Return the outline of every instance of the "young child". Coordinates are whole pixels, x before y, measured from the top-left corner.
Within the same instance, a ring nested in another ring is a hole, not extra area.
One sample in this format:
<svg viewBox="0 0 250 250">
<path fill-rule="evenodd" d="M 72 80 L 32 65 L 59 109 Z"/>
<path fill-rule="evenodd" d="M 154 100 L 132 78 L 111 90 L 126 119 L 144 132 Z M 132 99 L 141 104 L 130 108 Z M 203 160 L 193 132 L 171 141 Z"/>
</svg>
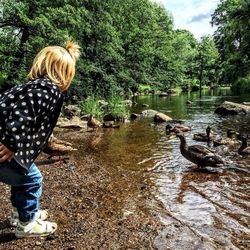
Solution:
<svg viewBox="0 0 250 250">
<path fill-rule="evenodd" d="M 17 238 L 40 236 L 45 236 L 54 233 L 57 228 L 57 224 L 47 221 L 48 214 L 46 210 L 40 210 L 40 199 L 42 188 L 42 176 L 34 162 L 37 157 L 44 149 L 56 123 L 59 116 L 63 101 L 63 96 L 62 92 L 68 89 L 75 74 L 75 63 L 79 56 L 79 46 L 73 42 L 68 42 L 65 48 L 57 46 L 50 46 L 43 49 L 39 52 L 35 58 L 30 72 L 28 75 L 30 81 L 22 85 L 18 85 L 0 95 L 0 181 L 11 186 L 11 195 L 10 199 L 13 207 L 12 216 L 10 221 L 11 225 L 16 226 L 15 234 Z"/>
</svg>

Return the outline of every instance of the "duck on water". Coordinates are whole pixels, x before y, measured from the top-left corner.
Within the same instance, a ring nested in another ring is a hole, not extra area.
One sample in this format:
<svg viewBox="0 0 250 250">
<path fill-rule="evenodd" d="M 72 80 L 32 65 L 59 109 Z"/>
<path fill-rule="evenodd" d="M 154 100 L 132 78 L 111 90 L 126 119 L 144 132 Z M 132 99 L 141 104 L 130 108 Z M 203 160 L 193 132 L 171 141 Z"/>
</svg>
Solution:
<svg viewBox="0 0 250 250">
<path fill-rule="evenodd" d="M 182 155 L 188 160 L 194 163 L 199 167 L 204 167 L 208 166 L 213 167 L 219 167 L 223 166 L 224 162 L 223 158 L 217 154 L 215 154 L 212 150 L 205 146 L 199 145 L 194 145 L 188 146 L 186 142 L 186 139 L 183 133 L 179 132 L 175 134 L 180 140 L 180 150 Z"/>
</svg>

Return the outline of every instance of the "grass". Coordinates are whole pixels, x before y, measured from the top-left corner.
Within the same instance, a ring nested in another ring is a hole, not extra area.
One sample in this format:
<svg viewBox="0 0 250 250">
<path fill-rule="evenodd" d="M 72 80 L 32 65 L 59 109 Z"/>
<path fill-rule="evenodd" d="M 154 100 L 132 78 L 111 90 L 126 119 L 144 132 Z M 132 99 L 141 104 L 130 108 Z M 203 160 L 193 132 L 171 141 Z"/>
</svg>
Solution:
<svg viewBox="0 0 250 250">
<path fill-rule="evenodd" d="M 108 114 L 112 114 L 114 117 L 119 118 L 123 118 L 127 116 L 129 112 L 127 107 L 124 102 L 124 99 L 118 95 L 113 95 L 113 93 L 107 101 L 108 103 L 107 112 Z"/>
<path fill-rule="evenodd" d="M 103 119 L 104 115 L 109 114 L 113 115 L 116 118 L 120 119 L 125 117 L 128 116 L 129 112 L 128 108 L 125 104 L 123 98 L 118 95 L 111 95 L 109 99 L 107 101 L 108 105 L 104 107 L 102 106 L 98 100 L 100 100 L 101 99 L 93 95 L 91 95 L 86 100 L 79 102 L 79 106 L 81 110 L 84 114 L 91 114 L 95 117 L 99 119 Z"/>
<path fill-rule="evenodd" d="M 101 106 L 98 101 L 98 98 L 93 95 L 91 96 L 90 96 L 85 100 L 81 101 L 79 104 L 81 111 L 85 114 L 91 114 L 95 117 L 99 119 L 103 117 L 104 113 L 104 112 Z"/>
</svg>

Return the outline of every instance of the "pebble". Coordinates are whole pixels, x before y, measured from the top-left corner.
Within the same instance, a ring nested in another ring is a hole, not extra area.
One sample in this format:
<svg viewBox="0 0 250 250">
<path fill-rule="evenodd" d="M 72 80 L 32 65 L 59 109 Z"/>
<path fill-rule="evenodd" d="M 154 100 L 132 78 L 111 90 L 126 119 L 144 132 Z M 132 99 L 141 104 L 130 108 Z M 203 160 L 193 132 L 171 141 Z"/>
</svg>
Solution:
<svg viewBox="0 0 250 250">
<path fill-rule="evenodd" d="M 36 240 L 35 245 L 40 246 L 38 245 L 42 245 L 42 242 L 38 241 L 37 242 Z"/>
</svg>

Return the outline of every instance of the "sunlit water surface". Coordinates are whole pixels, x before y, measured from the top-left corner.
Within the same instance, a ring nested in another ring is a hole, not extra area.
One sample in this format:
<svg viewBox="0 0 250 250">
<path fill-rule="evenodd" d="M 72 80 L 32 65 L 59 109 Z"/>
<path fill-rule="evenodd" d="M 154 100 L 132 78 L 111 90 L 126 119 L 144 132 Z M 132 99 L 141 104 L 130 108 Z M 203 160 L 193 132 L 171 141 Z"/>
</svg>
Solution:
<svg viewBox="0 0 250 250">
<path fill-rule="evenodd" d="M 165 132 L 165 124 L 154 124 L 151 118 L 145 118 L 123 124 L 120 129 L 104 129 L 95 133 L 94 138 L 101 138 L 95 147 L 94 154 L 101 159 L 110 172 L 113 179 L 113 188 L 119 190 L 124 213 L 134 213 L 141 205 L 139 198 L 143 187 L 146 186 L 148 193 L 146 198 L 148 211 L 158 216 L 166 227 L 157 238 L 155 242 L 158 249 L 250 249 L 249 223 L 250 213 L 250 198 L 249 187 L 250 171 L 249 160 L 239 158 L 235 152 L 235 156 L 223 149 L 217 149 L 221 153 L 225 152 L 225 158 L 230 161 L 237 159 L 240 164 L 229 163 L 219 170 L 212 170 L 197 171 L 192 163 L 186 160 L 180 153 L 178 139 L 167 139 Z M 162 98 L 155 96 L 140 96 L 133 99 L 138 103 L 132 108 L 131 112 L 140 112 L 146 109 L 153 109 L 166 114 L 175 119 L 184 121 L 184 125 L 191 126 L 193 130 L 186 134 L 188 144 L 197 144 L 191 139 L 194 133 L 205 132 L 205 128 L 210 125 L 217 136 L 224 136 L 228 127 L 240 132 L 250 133 L 250 116 L 227 116 L 223 117 L 213 112 L 225 100 L 238 102 L 250 101 L 248 97 L 231 96 L 227 91 L 217 91 L 217 93 L 206 92 L 200 100 L 198 93 L 189 94 L 184 93 L 179 96 L 173 96 Z M 124 178 L 117 174 L 120 168 L 127 173 Z M 186 100 L 190 100 L 194 103 L 188 107 Z M 141 103 L 148 104 L 149 108 L 143 108 Z M 167 239 L 172 236 L 172 241 Z M 174 230 L 171 225 L 175 225 Z"/>
</svg>

